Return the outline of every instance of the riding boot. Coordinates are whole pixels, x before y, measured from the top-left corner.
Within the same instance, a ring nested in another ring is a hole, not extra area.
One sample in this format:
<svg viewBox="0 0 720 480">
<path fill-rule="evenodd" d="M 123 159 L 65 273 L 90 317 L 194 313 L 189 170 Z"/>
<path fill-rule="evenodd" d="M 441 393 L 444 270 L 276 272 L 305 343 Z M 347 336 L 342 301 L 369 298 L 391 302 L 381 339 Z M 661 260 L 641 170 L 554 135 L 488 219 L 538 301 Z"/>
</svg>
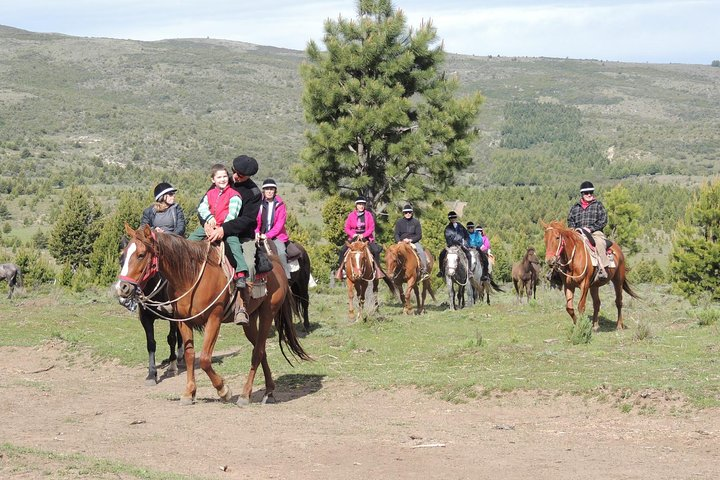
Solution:
<svg viewBox="0 0 720 480">
<path fill-rule="evenodd" d="M 482 255 L 481 257 L 482 259 L 482 263 L 483 273 L 480 280 L 484 281 L 489 280 L 489 262 L 486 255 Z"/>
<path fill-rule="evenodd" d="M 238 325 L 246 325 L 249 323 L 249 319 L 246 308 L 247 303 L 249 303 L 249 295 L 248 288 L 246 287 L 244 288 L 238 288 L 236 291 L 236 296 L 234 318 L 234 323 Z"/>
</svg>

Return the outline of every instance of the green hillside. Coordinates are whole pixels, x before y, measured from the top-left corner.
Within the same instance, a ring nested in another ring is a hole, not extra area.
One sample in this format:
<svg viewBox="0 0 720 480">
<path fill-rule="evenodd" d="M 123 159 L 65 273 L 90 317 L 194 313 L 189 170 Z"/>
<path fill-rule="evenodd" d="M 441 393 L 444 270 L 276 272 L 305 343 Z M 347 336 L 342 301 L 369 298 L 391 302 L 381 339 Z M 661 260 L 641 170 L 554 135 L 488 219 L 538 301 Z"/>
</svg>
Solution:
<svg viewBox="0 0 720 480">
<path fill-rule="evenodd" d="M 260 176 L 271 174 L 284 181 L 292 181 L 289 165 L 296 163 L 303 141 L 304 120 L 301 101 L 302 87 L 298 71 L 305 53 L 220 40 L 192 39 L 146 42 L 33 33 L 0 26 L 0 174 L 4 179 L 22 173 L 30 177 L 58 175 L 122 184 L 134 179 L 149 185 L 148 170 L 204 171 L 211 162 L 227 161 L 240 152 L 249 152 L 262 161 Z M 484 184 L 551 184 L 558 181 L 558 172 L 575 180 L 588 175 L 598 181 L 641 175 L 703 176 L 720 172 L 720 68 L 697 65 L 632 64 L 584 60 L 483 57 L 448 55 L 446 72 L 459 75 L 464 92 L 481 90 L 487 99 L 477 123 L 482 133 L 468 182 Z M 567 118 L 567 136 L 508 147 L 502 138 L 509 130 L 544 128 L 558 112 Z M 572 168 L 574 158 L 582 158 L 585 163 Z M 522 118 L 532 110 L 530 120 Z"/>
</svg>

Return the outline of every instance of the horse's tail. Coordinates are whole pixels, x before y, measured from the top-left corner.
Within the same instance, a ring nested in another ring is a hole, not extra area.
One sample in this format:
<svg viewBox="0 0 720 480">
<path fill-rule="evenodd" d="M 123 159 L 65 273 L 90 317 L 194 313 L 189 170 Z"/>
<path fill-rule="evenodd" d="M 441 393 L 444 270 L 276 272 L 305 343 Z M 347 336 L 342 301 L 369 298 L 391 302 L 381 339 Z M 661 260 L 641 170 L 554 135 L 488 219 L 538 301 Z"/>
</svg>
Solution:
<svg viewBox="0 0 720 480">
<path fill-rule="evenodd" d="M 393 281 L 390 277 L 390 276 L 386 274 L 384 275 L 383 280 L 386 284 L 390 290 L 394 297 L 398 298 L 399 301 L 399 297 L 400 298 Z"/>
<path fill-rule="evenodd" d="M 275 325 L 278 335 L 281 351 L 287 362 L 292 365 L 291 361 L 286 354 L 283 343 L 289 347 L 294 356 L 302 360 L 313 360 L 304 350 L 300 344 L 295 330 L 293 321 L 294 315 L 297 311 L 297 307 L 294 304 L 295 300 L 292 294 L 287 294 L 283 303 L 275 318 Z"/>
<path fill-rule="evenodd" d="M 426 279 L 425 281 L 424 279 L 424 286 L 425 284 L 427 290 L 434 302 L 437 302 L 437 299 L 436 299 L 434 290 L 432 286 L 432 281 L 431 283 L 430 279 Z"/>
<path fill-rule="evenodd" d="M 491 277 L 489 281 L 489 282 L 495 291 L 500 292 L 504 292 L 504 290 L 496 284 L 494 280 Z"/>
<path fill-rule="evenodd" d="M 642 298 L 634 292 L 631 287 L 627 279 L 624 279 L 622 287 L 624 291 L 634 298 L 638 299 Z"/>
<path fill-rule="evenodd" d="M 15 282 L 18 287 L 23 287 L 23 282 L 22 273 L 20 269 L 18 269 L 16 273 L 16 278 Z"/>
</svg>

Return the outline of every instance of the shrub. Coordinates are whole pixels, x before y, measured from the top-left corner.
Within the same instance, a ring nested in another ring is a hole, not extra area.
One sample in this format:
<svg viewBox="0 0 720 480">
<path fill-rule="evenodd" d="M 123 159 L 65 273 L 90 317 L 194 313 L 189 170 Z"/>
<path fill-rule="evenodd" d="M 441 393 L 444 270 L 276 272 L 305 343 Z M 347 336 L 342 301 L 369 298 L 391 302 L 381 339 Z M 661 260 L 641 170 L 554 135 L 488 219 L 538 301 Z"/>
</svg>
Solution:
<svg viewBox="0 0 720 480">
<path fill-rule="evenodd" d="M 587 344 L 592 340 L 592 323 L 590 319 L 587 315 L 582 315 L 574 325 L 568 330 L 568 339 L 572 345 Z"/>
<path fill-rule="evenodd" d="M 667 282 L 667 276 L 665 272 L 659 264 L 654 258 L 653 260 L 642 260 L 635 265 L 630 271 L 628 276 L 630 281 L 634 283 L 643 283 L 662 284 Z"/>
</svg>

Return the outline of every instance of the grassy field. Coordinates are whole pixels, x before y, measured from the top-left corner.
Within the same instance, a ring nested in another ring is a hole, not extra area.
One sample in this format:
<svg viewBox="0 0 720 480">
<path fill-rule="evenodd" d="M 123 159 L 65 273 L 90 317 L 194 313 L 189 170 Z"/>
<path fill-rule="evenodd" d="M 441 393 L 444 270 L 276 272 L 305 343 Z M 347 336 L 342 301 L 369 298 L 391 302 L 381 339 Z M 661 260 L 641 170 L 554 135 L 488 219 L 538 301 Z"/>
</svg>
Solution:
<svg viewBox="0 0 720 480">
<path fill-rule="evenodd" d="M 403 316 L 400 307 L 382 286 L 380 310 L 362 322 L 352 323 L 347 320 L 347 301 L 344 288 L 319 288 L 311 293 L 311 332 L 300 340 L 315 360 L 290 366 L 282 358 L 275 336 L 268 341 L 268 354 L 275 378 L 283 378 L 278 388 L 292 388 L 297 384 L 320 379 L 359 382 L 372 388 L 415 386 L 444 399 L 460 402 L 497 391 L 534 390 L 612 398 L 626 411 L 634 407 L 622 400 L 649 389 L 687 400 L 689 406 L 702 407 L 720 405 L 720 371 L 717 367 L 719 350 L 717 312 L 696 307 L 671 294 L 662 286 L 639 285 L 635 287 L 642 299 L 625 298 L 625 331 L 614 331 L 615 309 L 611 289 L 602 289 L 601 329 L 587 344 L 573 344 L 570 340 L 572 323 L 564 310 L 560 291 L 538 289 L 538 300 L 522 306 L 507 290 L 492 297 L 492 305 L 481 304 L 455 313 L 431 301 L 427 315 Z M 11 302 L 3 298 L 3 327 L 2 346 L 35 346 L 60 339 L 72 349 L 89 351 L 100 361 L 110 360 L 137 367 L 146 363 L 144 335 L 135 315 L 122 308 L 105 292 L 77 295 L 52 291 L 24 293 Z M 216 352 L 238 352 L 223 359 L 218 371 L 235 383 L 246 376 L 251 349 L 238 326 L 223 325 Z M 163 344 L 166 326 L 160 321 L 156 327 L 158 334 L 158 360 L 167 357 L 167 346 Z M 202 372 L 198 376 L 199 384 L 210 384 Z M 444 290 L 437 292 L 438 301 L 447 301 Z"/>
</svg>

